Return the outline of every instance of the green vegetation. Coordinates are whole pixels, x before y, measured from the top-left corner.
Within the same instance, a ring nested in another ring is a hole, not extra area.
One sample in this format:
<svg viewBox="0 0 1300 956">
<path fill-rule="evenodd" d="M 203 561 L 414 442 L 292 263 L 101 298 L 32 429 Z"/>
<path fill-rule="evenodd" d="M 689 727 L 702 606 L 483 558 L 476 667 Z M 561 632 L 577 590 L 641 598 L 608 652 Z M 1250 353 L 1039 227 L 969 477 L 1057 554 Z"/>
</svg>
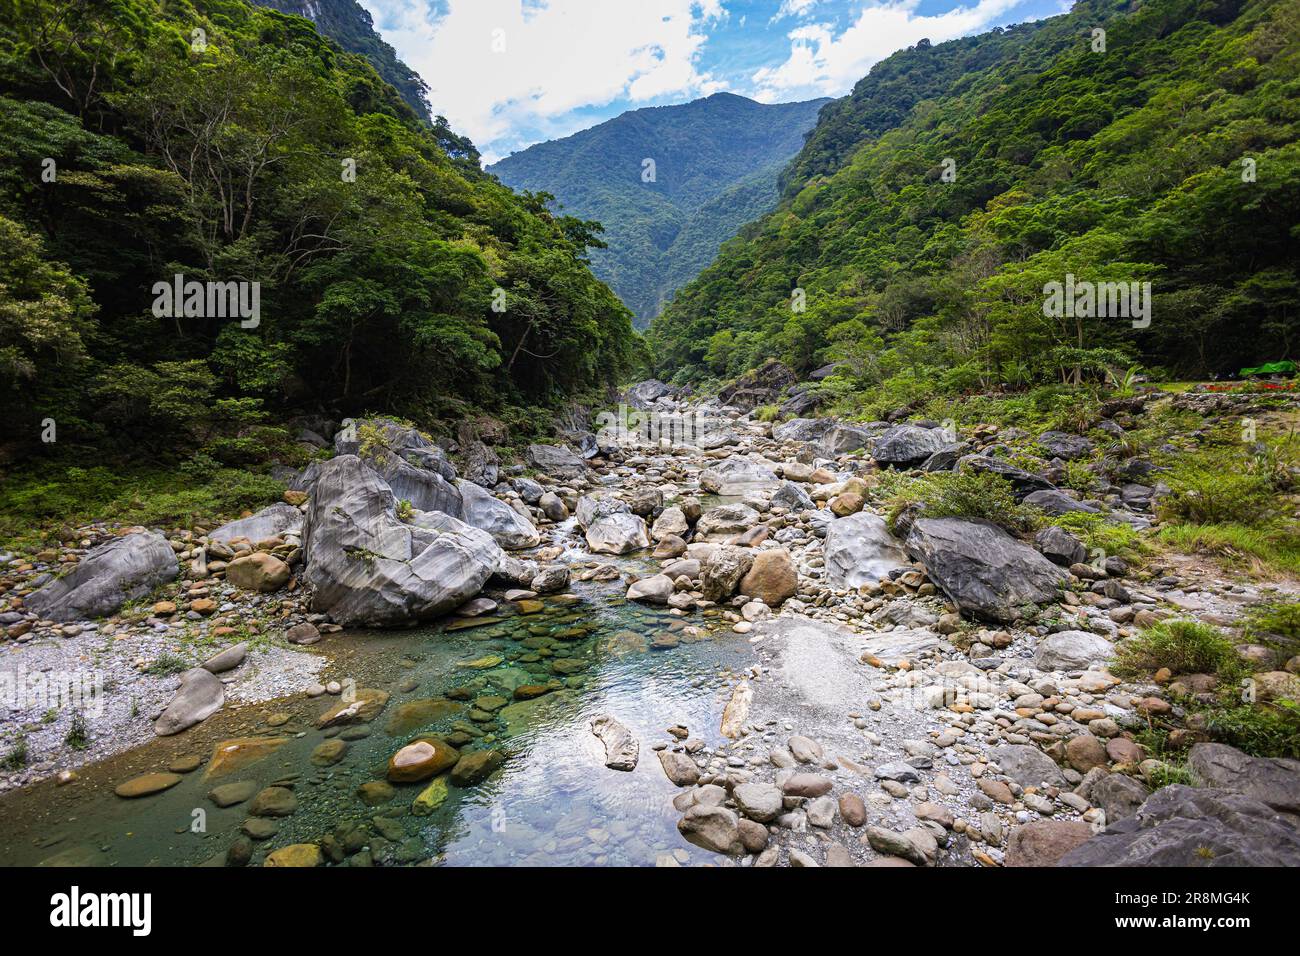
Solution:
<svg viewBox="0 0 1300 956">
<path fill-rule="evenodd" d="M 1118 676 L 1148 678 L 1161 668 L 1167 668 L 1175 675 L 1198 673 L 1217 674 L 1223 682 L 1231 684 L 1245 671 L 1232 643 L 1223 632 L 1213 626 L 1192 620 L 1179 619 L 1159 622 L 1118 645 L 1113 672 Z"/>
<path fill-rule="evenodd" d="M 1041 511 L 1015 502 L 1011 485 L 1007 480 L 991 472 L 958 471 L 929 473 L 898 483 L 889 498 L 887 519 L 891 529 L 897 531 L 897 521 L 904 510 L 915 505 L 923 506 L 925 517 L 958 517 L 984 519 L 1000 526 L 1014 534 L 1025 534 L 1035 529 L 1042 521 Z"/>
<path fill-rule="evenodd" d="M 1116 556 L 1128 561 L 1140 561 L 1148 555 L 1152 549 L 1133 527 L 1121 521 L 1108 519 L 1105 515 L 1085 512 L 1070 512 L 1063 515 L 1047 518 L 1048 522 L 1056 525 L 1071 533 L 1083 543 L 1091 556 L 1099 552 L 1107 556 Z"/>
<path fill-rule="evenodd" d="M 1243 628 L 1244 637 L 1254 640 L 1267 640 L 1280 638 L 1287 641 L 1300 642 L 1300 601 L 1279 601 L 1257 606 L 1251 609 L 1246 616 Z"/>
<path fill-rule="evenodd" d="M 563 139 L 537 144 L 498 162 L 488 169 L 509 186 L 554 199 L 565 212 L 600 224 L 600 241 L 591 255 L 592 267 L 635 313 L 639 326 L 652 320 L 664 302 L 712 261 L 721 243 L 745 223 L 763 216 L 778 203 L 778 172 L 800 148 L 826 99 L 786 104 L 762 104 L 727 92 L 685 104 L 636 110 Z M 653 182 L 643 180 L 643 161 L 649 157 L 655 162 Z"/>
<path fill-rule="evenodd" d="M 85 750 L 89 745 L 89 735 L 84 715 L 81 711 L 73 709 L 70 724 L 64 740 L 66 745 L 75 750 Z"/>
<path fill-rule="evenodd" d="M 1295 701 L 1279 701 L 1269 705 L 1242 704 L 1212 708 L 1204 713 L 1206 728 L 1216 740 L 1237 747 L 1245 752 L 1260 756 L 1300 758 L 1300 708 Z"/>
<path fill-rule="evenodd" d="M 180 656 L 165 651 L 146 667 L 146 673 L 155 676 L 169 676 L 182 673 L 190 668 L 190 663 Z"/>
<path fill-rule="evenodd" d="M 802 374 L 828 361 L 844 362 L 822 385 L 839 409 L 871 417 L 905 405 L 917 410 L 939 397 L 1111 381 L 1122 391 L 1134 384 L 1128 370 L 1139 364 L 1161 377 L 1222 375 L 1291 354 L 1300 340 L 1300 142 L 1299 0 L 1080 0 L 1070 13 L 1030 25 L 898 53 L 874 67 L 849 99 L 832 105 L 786 174 L 787 190 L 777 209 L 724 245 L 717 261 L 678 294 L 649 331 L 657 370 L 679 382 L 729 377 L 777 356 Z M 1089 282 L 1153 282 L 1151 324 L 1143 329 L 1124 318 L 1052 318 L 1044 314 L 1045 287 L 1070 275 Z M 1091 50 L 1091 30 L 1107 30 L 1105 53 Z"/>
<path fill-rule="evenodd" d="M 517 405 L 538 416 L 574 397 L 618 382 L 634 362 L 638 347 L 628 312 L 585 262 L 590 233 L 579 221 L 550 213 L 539 197 L 519 197 L 480 170 L 471 145 L 420 119 L 362 56 L 343 51 L 302 19 L 234 0 L 69 0 L 0 0 L 0 144 L 7 158 L 0 180 L 0 407 L 7 451 L 54 462 L 40 477 L 4 482 L 4 513 L 73 515 L 73 484 L 59 469 L 93 460 L 109 471 L 184 468 L 185 485 L 202 485 L 195 498 L 148 505 L 159 513 L 183 514 L 212 496 L 240 499 L 270 462 L 301 466 L 304 454 L 279 422 L 299 410 L 342 416 L 394 412 L 427 425 L 462 418 L 466 408 L 483 408 L 503 418 Z M 156 285 L 180 274 L 188 281 L 260 283 L 258 323 L 193 314 L 175 318 L 156 309 Z M 166 487 L 150 478 L 140 497 Z"/>
<path fill-rule="evenodd" d="M 3 758 L 0 758 L 0 767 L 6 770 L 15 771 L 22 769 L 28 763 L 29 757 L 28 743 L 25 735 L 19 734 L 16 738 L 13 745 Z"/>
</svg>

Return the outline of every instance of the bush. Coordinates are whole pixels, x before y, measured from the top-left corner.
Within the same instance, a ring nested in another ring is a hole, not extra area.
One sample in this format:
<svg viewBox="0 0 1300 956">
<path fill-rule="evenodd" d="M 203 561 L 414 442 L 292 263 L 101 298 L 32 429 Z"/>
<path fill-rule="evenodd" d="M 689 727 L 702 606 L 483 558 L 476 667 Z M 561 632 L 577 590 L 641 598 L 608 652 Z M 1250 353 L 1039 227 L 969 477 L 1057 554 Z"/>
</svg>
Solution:
<svg viewBox="0 0 1300 956">
<path fill-rule="evenodd" d="M 1240 704 L 1236 706 L 1212 708 L 1205 713 L 1207 729 L 1216 741 L 1228 744 L 1254 756 L 1267 757 L 1300 758 L 1300 709 L 1295 702 L 1281 701 L 1271 705 Z"/>
<path fill-rule="evenodd" d="M 899 488 L 889 501 L 888 521 L 891 529 L 897 530 L 897 519 L 904 509 L 916 504 L 923 505 L 924 517 L 957 517 L 988 520 L 1015 534 L 1029 533 L 1042 522 L 1041 511 L 1016 503 L 1010 482 L 998 475 L 990 472 L 940 472 L 925 475 Z"/>
<path fill-rule="evenodd" d="M 1122 677 L 1148 677 L 1161 668 L 1167 668 L 1175 674 L 1215 673 L 1225 682 L 1232 682 L 1245 669 L 1232 643 L 1218 628 L 1192 620 L 1171 620 L 1160 622 L 1118 645 L 1113 673 Z"/>
<path fill-rule="evenodd" d="M 1267 604 L 1255 607 L 1247 614 L 1243 634 L 1250 638 L 1267 637 L 1278 637 L 1292 641 L 1300 641 L 1300 600 Z"/>
<path fill-rule="evenodd" d="M 1174 470 L 1168 481 L 1172 492 L 1160 499 L 1159 507 L 1161 519 L 1200 524 L 1217 524 L 1226 523 L 1257 526 L 1275 515 L 1270 485 L 1263 477 L 1228 468 L 1208 467 L 1193 463 Z"/>
<path fill-rule="evenodd" d="M 1130 560 L 1135 560 L 1152 550 L 1133 527 L 1121 521 L 1109 520 L 1102 514 L 1086 512 L 1069 512 L 1049 519 L 1050 523 L 1058 526 L 1071 533 L 1084 543 L 1091 555 L 1099 551 L 1106 556 L 1117 556 Z"/>
</svg>

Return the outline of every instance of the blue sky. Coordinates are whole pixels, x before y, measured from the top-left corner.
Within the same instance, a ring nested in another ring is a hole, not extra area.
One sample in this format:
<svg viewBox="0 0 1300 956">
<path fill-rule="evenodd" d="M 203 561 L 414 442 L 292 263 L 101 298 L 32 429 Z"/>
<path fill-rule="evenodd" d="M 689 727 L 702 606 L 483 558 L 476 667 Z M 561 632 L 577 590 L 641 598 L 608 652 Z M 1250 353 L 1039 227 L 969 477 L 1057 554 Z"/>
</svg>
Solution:
<svg viewBox="0 0 1300 956">
<path fill-rule="evenodd" d="M 879 60 L 925 36 L 935 42 L 1063 12 L 1070 0 L 359 0 L 372 14 L 379 32 L 430 85 L 433 110 L 446 116 L 456 130 L 471 136 L 489 162 L 537 142 L 569 135 L 631 109 L 684 102 L 724 90 L 772 103 L 842 95 Z"/>
</svg>

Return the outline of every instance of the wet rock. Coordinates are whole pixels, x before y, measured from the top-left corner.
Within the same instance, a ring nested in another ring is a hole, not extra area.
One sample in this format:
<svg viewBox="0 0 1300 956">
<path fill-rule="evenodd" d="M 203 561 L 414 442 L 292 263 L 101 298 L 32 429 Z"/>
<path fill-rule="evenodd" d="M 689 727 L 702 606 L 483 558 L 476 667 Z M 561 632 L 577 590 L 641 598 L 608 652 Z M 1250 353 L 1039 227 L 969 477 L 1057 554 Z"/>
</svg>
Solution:
<svg viewBox="0 0 1300 956">
<path fill-rule="evenodd" d="M 709 851 L 731 855 L 739 855 L 745 852 L 740 833 L 739 819 L 735 813 L 723 807 L 712 807 L 695 805 L 688 809 L 677 825 L 679 831 L 686 840 Z"/>
<path fill-rule="evenodd" d="M 57 621 L 71 621 L 112 615 L 128 601 L 142 598 L 158 587 L 176 578 L 179 572 L 176 556 L 165 537 L 155 532 L 141 531 L 113 539 L 93 548 L 69 571 L 25 597 L 24 607 L 42 618 Z"/>
<path fill-rule="evenodd" d="M 357 688 L 353 700 L 341 700 L 322 713 L 316 720 L 316 726 L 320 729 L 343 724 L 368 722 L 378 716 L 387 704 L 390 696 L 386 691 L 370 688 Z"/>
<path fill-rule="evenodd" d="M 209 792 L 208 797 L 218 808 L 225 808 L 245 802 L 255 796 L 259 789 L 259 785 L 253 781 L 238 781 L 217 786 Z"/>
<path fill-rule="evenodd" d="M 410 783 L 422 781 L 456 765 L 460 758 L 459 752 L 441 739 L 429 737 L 421 739 L 401 748 L 390 758 L 387 768 L 387 779 L 394 783 Z"/>
<path fill-rule="evenodd" d="M 224 686 L 219 678 L 204 668 L 196 668 L 182 674 L 180 689 L 154 724 L 154 732 L 160 736 L 170 736 L 179 733 L 204 720 L 220 709 L 224 702 Z"/>
<path fill-rule="evenodd" d="M 118 785 L 114 791 L 116 795 L 122 798 L 131 799 L 153 795 L 169 789 L 182 781 L 183 777 L 179 774 L 167 772 L 156 772 L 143 774 Z"/>
<path fill-rule="evenodd" d="M 922 562 L 929 576 L 962 611 L 976 617 L 999 622 L 1015 621 L 1024 607 L 1044 603 L 1055 599 L 1066 580 L 1066 573 L 1031 548 L 1019 542 L 991 523 L 955 518 L 921 519 L 915 521 L 906 540 L 907 554 Z"/>
<path fill-rule="evenodd" d="M 698 767 L 693 759 L 687 754 L 668 750 L 660 750 L 658 754 L 661 765 L 668 779 L 677 786 L 681 787 L 694 786 L 698 781 L 700 776 Z"/>
<path fill-rule="evenodd" d="M 256 794 L 249 807 L 249 815 L 259 817 L 285 817 L 294 813 L 297 809 L 297 799 L 293 791 L 285 787 L 272 786 L 264 789 Z"/>
<path fill-rule="evenodd" d="M 292 844 L 271 852 L 267 857 L 263 866 L 268 867 L 281 867 L 308 868 L 322 865 L 324 861 L 320 847 L 315 844 Z"/>
<path fill-rule="evenodd" d="M 674 580 L 666 574 L 659 574 L 637 580 L 629 588 L 625 597 L 629 600 L 652 604 L 666 604 L 669 598 L 674 592 Z"/>
<path fill-rule="evenodd" d="M 610 714 L 601 714 L 592 719 L 590 726 L 592 731 L 603 743 L 606 751 L 605 766 L 615 770 L 630 771 L 636 767 L 639 757 L 639 743 L 628 728 Z"/>
<path fill-rule="evenodd" d="M 468 752 L 462 755 L 451 771 L 450 782 L 459 787 L 467 787 L 472 786 L 484 780 L 504 764 L 504 755 L 501 751 L 493 749 Z"/>
</svg>

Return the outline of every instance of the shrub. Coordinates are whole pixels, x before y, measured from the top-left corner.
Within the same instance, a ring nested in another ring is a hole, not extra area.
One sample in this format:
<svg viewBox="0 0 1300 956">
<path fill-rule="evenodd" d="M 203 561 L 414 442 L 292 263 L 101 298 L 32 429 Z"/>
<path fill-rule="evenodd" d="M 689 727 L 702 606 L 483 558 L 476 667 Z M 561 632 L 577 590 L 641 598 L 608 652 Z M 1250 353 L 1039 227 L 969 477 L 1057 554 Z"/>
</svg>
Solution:
<svg viewBox="0 0 1300 956">
<path fill-rule="evenodd" d="M 1117 648 L 1114 674 L 1123 677 L 1145 677 L 1162 668 L 1167 668 L 1175 674 L 1214 673 L 1227 682 L 1234 681 L 1244 668 L 1232 643 L 1218 628 L 1192 620 L 1170 620 L 1159 622 L 1138 635 L 1123 642 Z"/>
<path fill-rule="evenodd" d="M 1244 703 L 1235 706 L 1210 708 L 1205 714 L 1207 729 L 1215 740 L 1228 744 L 1254 756 L 1269 757 L 1300 758 L 1300 707 L 1295 702 L 1279 701 L 1272 705 L 1263 706 Z"/>
<path fill-rule="evenodd" d="M 154 676 L 168 676 L 181 673 L 189 669 L 190 665 L 183 658 L 167 652 L 161 654 L 146 668 L 146 672 Z"/>
<path fill-rule="evenodd" d="M 1041 523 L 1041 512 L 1015 502 L 1010 482 L 992 472 L 939 472 L 925 475 L 900 488 L 889 501 L 888 519 L 891 529 L 897 529 L 897 519 L 903 510 L 914 504 L 923 505 L 925 517 L 958 517 L 987 520 L 1013 533 L 1028 533 Z"/>
<path fill-rule="evenodd" d="M 781 415 L 779 406 L 772 404 L 758 407 L 754 411 L 754 417 L 757 421 L 764 422 L 774 422 L 780 419 Z"/>
<path fill-rule="evenodd" d="M 28 764 L 29 754 L 27 740 L 25 736 L 19 735 L 11 749 L 0 761 L 0 767 L 9 770 L 19 770 Z"/>
<path fill-rule="evenodd" d="M 1130 560 L 1135 560 L 1150 551 L 1150 547 L 1132 526 L 1121 521 L 1109 520 L 1102 514 L 1086 512 L 1069 512 L 1048 520 L 1074 535 L 1082 541 L 1091 555 L 1099 551 L 1106 556 L 1117 556 Z"/>
<path fill-rule="evenodd" d="M 1243 634 L 1249 637 L 1280 637 L 1287 640 L 1300 641 L 1300 601 L 1280 601 L 1255 607 L 1247 614 Z"/>
</svg>

